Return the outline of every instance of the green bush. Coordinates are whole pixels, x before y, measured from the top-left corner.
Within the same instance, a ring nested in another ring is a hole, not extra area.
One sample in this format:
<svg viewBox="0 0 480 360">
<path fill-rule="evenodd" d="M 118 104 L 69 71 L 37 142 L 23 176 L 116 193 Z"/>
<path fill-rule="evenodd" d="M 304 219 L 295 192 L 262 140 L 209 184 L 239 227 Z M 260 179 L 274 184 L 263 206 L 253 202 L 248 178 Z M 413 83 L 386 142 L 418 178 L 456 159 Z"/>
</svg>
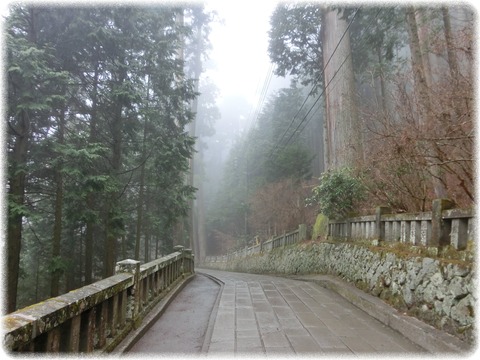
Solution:
<svg viewBox="0 0 480 360">
<path fill-rule="evenodd" d="M 322 174 L 320 178 L 320 184 L 312 189 L 313 196 L 307 200 L 307 204 L 318 206 L 318 211 L 331 219 L 341 219 L 350 215 L 355 209 L 357 203 L 365 199 L 366 194 L 366 190 L 360 179 L 354 175 L 351 169 L 347 168 L 330 170 Z"/>
</svg>

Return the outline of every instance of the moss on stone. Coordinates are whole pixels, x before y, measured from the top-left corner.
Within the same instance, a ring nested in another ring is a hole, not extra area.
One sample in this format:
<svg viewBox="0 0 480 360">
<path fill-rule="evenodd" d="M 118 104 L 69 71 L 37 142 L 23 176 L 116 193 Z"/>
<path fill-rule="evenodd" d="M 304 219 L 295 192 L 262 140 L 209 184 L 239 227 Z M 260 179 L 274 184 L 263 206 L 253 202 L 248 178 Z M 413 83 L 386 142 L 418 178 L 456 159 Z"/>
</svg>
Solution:
<svg viewBox="0 0 480 360">
<path fill-rule="evenodd" d="M 446 292 L 450 279 L 455 276 L 465 278 L 465 282 L 471 281 L 471 272 L 473 268 L 473 262 L 446 256 L 447 252 L 432 252 L 432 248 L 397 242 L 380 242 L 369 239 L 353 241 L 337 240 L 329 238 L 305 242 L 236 260 L 225 268 L 229 269 L 234 268 L 239 271 L 259 273 L 294 274 L 332 274 L 354 283 L 356 287 L 379 298 L 400 311 L 405 312 L 456 336 L 458 327 L 463 325 L 451 318 L 448 306 L 443 298 L 439 298 L 440 306 L 433 306 L 430 288 L 430 296 L 425 297 L 425 286 L 431 281 L 432 271 L 441 273 L 434 279 L 440 281 L 438 291 Z M 472 328 L 467 328 L 462 331 L 460 338 L 469 342 L 472 338 Z M 469 317 L 474 317 L 472 308 Z"/>
<path fill-rule="evenodd" d="M 328 217 L 321 213 L 317 215 L 315 223 L 313 227 L 312 238 L 314 240 L 318 239 L 318 238 L 322 239 L 326 239 L 328 235 Z"/>
</svg>

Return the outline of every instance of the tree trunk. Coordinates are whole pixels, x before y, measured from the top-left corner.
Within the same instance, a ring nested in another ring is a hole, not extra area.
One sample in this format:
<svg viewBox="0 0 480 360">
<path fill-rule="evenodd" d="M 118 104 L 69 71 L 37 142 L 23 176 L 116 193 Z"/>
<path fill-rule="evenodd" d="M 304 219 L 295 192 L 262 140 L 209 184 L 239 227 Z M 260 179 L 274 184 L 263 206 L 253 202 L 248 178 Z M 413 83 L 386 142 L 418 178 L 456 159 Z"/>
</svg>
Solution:
<svg viewBox="0 0 480 360">
<path fill-rule="evenodd" d="M 327 8 L 322 17 L 322 35 L 324 74 L 326 117 L 326 151 L 327 161 L 325 165 L 327 169 L 358 166 L 363 157 L 362 134 L 355 97 L 355 89 L 353 67 L 349 34 L 346 20 L 342 19 L 343 11 Z M 340 40 L 345 32 L 345 36 Z"/>
<path fill-rule="evenodd" d="M 19 121 L 18 126 L 15 130 L 15 140 L 10 159 L 10 176 L 9 183 L 8 200 L 11 205 L 9 206 L 7 230 L 7 261 L 6 268 L 7 290 L 7 312 L 12 312 L 16 310 L 17 293 L 20 263 L 20 257 L 22 234 L 22 229 L 23 211 L 21 207 L 25 206 L 26 166 L 28 149 L 30 140 L 30 123 L 28 114 L 23 110 L 19 117 Z"/>
<path fill-rule="evenodd" d="M 174 237 L 172 245 L 185 245 L 185 240 L 184 229 L 185 223 L 184 218 L 178 219 L 177 229 L 174 233 Z M 185 60 L 185 54 L 184 52 L 185 48 L 185 44 L 184 40 L 183 35 L 179 35 L 179 44 L 177 48 L 176 55 L 177 60 L 183 63 Z M 175 15 L 175 25 L 178 27 L 184 27 L 185 18 L 182 6 L 177 11 Z M 183 71 L 177 79 L 180 88 L 184 80 Z M 185 183 L 191 184 L 191 180 L 190 173 L 187 173 L 185 179 Z M 194 219 L 190 211 L 191 207 L 187 215 L 188 219 Z"/>
<path fill-rule="evenodd" d="M 93 257 L 94 229 L 95 225 L 94 220 L 89 218 L 86 223 L 85 242 L 85 278 L 84 285 L 92 284 L 93 280 L 92 274 L 93 272 Z M 89 193 L 86 200 L 87 208 L 90 212 L 94 206 L 94 193 Z"/>
<path fill-rule="evenodd" d="M 377 47 L 377 54 L 380 71 L 378 75 L 378 79 L 380 84 L 380 93 L 379 95 L 380 99 L 377 98 L 377 102 L 381 102 L 382 110 L 385 115 L 388 113 L 387 101 L 386 92 L 385 80 L 383 74 L 383 68 L 384 64 L 383 59 L 382 52 L 380 47 Z"/>
<path fill-rule="evenodd" d="M 93 281 L 93 258 L 94 256 L 93 251 L 95 227 L 95 221 L 92 216 L 88 216 L 86 222 L 85 245 L 85 285 L 91 284 Z M 96 142 L 97 124 L 98 89 L 99 67 L 98 62 L 95 67 L 92 98 L 91 117 L 90 124 L 89 143 L 92 144 Z M 88 192 L 86 199 L 87 211 L 93 211 L 95 207 L 95 196 L 93 192 Z"/>
<path fill-rule="evenodd" d="M 204 261 L 206 254 L 206 219 L 205 214 L 206 212 L 204 196 L 204 185 L 202 182 L 198 190 L 197 208 L 198 214 L 197 213 L 198 230 L 197 234 L 198 238 L 198 261 L 200 262 Z"/>
<path fill-rule="evenodd" d="M 114 275 L 116 259 L 116 252 L 117 236 L 119 228 L 120 204 L 119 202 L 120 192 L 115 190 L 111 195 L 110 201 L 108 202 L 106 215 L 107 217 L 106 226 L 104 275 L 106 277 Z M 116 99 L 115 107 L 113 112 L 111 128 L 112 128 L 112 149 L 111 174 L 113 177 L 117 177 L 121 169 L 122 161 L 122 133 L 123 123 L 122 112 L 123 106 L 120 99 Z M 125 74 L 121 74 L 118 84 L 122 84 L 125 78 Z"/>
<path fill-rule="evenodd" d="M 145 247 L 146 251 L 145 252 L 145 261 L 150 261 L 151 256 L 150 253 L 150 249 L 152 245 L 152 240 L 153 236 L 152 233 L 152 226 L 149 222 L 144 220 L 144 234 L 146 243 L 147 243 Z M 145 190 L 146 195 L 145 198 L 145 210 L 147 214 L 151 214 L 152 212 L 152 202 L 151 197 L 152 199 L 153 194 L 151 194 L 151 190 L 147 187 Z M 155 253 L 155 259 L 157 259 L 157 255 Z"/>
<path fill-rule="evenodd" d="M 419 116 L 419 120 L 418 124 L 421 131 L 425 133 L 434 129 L 435 124 L 435 120 L 431 104 L 428 86 L 427 84 L 424 65 L 425 63 L 422 58 L 422 51 L 420 43 L 414 7 L 411 6 L 406 9 L 406 19 L 410 40 L 411 59 L 415 85 L 415 92 L 417 100 L 417 109 Z M 433 188 L 436 198 L 442 198 L 446 197 L 446 189 L 442 179 L 441 169 L 435 163 L 438 157 L 433 146 L 426 141 L 424 147 L 426 161 L 431 175 Z"/>
<path fill-rule="evenodd" d="M 144 224 L 143 220 L 144 204 L 144 193 L 145 171 L 145 164 L 143 163 L 140 170 L 139 189 L 137 208 L 137 222 L 136 226 L 135 247 L 135 260 L 139 260 L 140 256 L 140 247 L 142 231 Z M 145 156 L 145 143 L 144 145 L 143 156 Z M 144 140 L 145 142 L 145 137 Z"/>
<path fill-rule="evenodd" d="M 422 61 L 423 75 L 424 75 L 427 87 L 431 87 L 434 83 L 434 79 L 433 68 L 432 66 L 435 62 L 433 56 L 430 51 L 430 33 L 432 24 L 428 21 L 428 17 L 431 16 L 428 9 L 422 8 L 415 8 L 414 11 L 416 31 L 419 41 L 420 52 L 419 53 Z"/>
<path fill-rule="evenodd" d="M 196 213 L 194 210 L 194 201 L 192 198 L 189 202 L 190 236 L 190 247 L 194 252 L 195 256 L 201 261 L 202 257 L 202 252 L 205 252 L 205 238 L 205 228 L 204 224 L 200 224 L 201 221 L 205 222 L 204 213 L 205 211 L 204 202 L 198 200 L 196 204 L 197 209 Z M 198 92 L 199 88 L 199 81 L 202 71 L 201 54 L 202 56 L 202 24 L 200 23 L 196 29 L 197 39 L 196 37 L 197 47 L 194 57 L 193 72 L 193 77 L 195 81 L 195 92 Z M 189 185 L 199 188 L 197 196 L 201 196 L 200 193 L 203 187 L 202 183 L 204 180 L 203 176 L 197 176 L 199 184 L 194 184 L 195 180 L 195 163 L 203 164 L 201 160 L 199 160 L 202 156 L 200 152 L 192 155 L 190 162 Z M 196 129 L 197 123 L 196 116 L 190 125 L 190 131 L 189 135 L 192 137 L 196 137 Z M 198 110 L 198 95 L 193 101 L 191 105 L 191 111 L 196 114 Z M 203 233 L 204 234 L 200 234 L 200 226 Z M 197 219 L 195 219 L 195 213 L 197 214 Z"/>
<path fill-rule="evenodd" d="M 417 103 L 419 116 L 419 123 L 420 127 L 425 128 L 429 122 L 428 118 L 431 114 L 431 108 L 428 89 L 425 72 L 423 59 L 422 58 L 422 51 L 418 34 L 418 29 L 415 14 L 415 9 L 412 7 L 408 7 L 406 14 L 406 18 L 409 32 L 410 42 L 410 47 L 412 66 L 414 78 L 416 98 L 418 99 Z"/>
<path fill-rule="evenodd" d="M 62 163 L 60 162 L 55 170 L 56 193 L 54 215 L 55 213 L 52 243 L 52 259 L 54 266 L 59 266 L 61 245 L 62 229 L 63 198 L 63 186 Z M 56 267 L 52 270 L 51 279 L 51 289 L 50 293 L 51 297 L 55 297 L 59 295 L 60 278 L 63 272 L 61 268 Z M 64 145 L 65 116 L 65 112 L 62 112 L 59 118 L 58 127 L 58 143 Z"/>
<path fill-rule="evenodd" d="M 69 270 L 66 275 L 65 287 L 65 291 L 68 292 L 82 286 L 81 276 L 82 274 L 82 269 L 83 254 L 82 247 L 82 239 L 76 239 L 75 232 L 75 228 L 72 226 L 70 229 L 70 233 L 68 237 L 68 243 L 67 247 L 72 250 L 67 253 L 68 260 L 74 268 Z"/>
<path fill-rule="evenodd" d="M 106 277 L 114 275 L 116 259 L 116 248 L 118 228 L 119 224 L 118 219 L 120 208 L 119 199 L 120 193 L 116 191 L 111 194 L 111 197 L 107 205 L 106 215 L 107 217 L 106 226 L 104 275 Z M 112 158 L 112 176 L 118 176 L 121 166 L 121 161 L 122 151 L 121 147 L 122 143 L 122 134 L 121 129 L 122 125 L 121 106 L 117 106 L 121 109 L 113 118 L 113 129 L 112 133 L 113 137 Z"/>
<path fill-rule="evenodd" d="M 137 224 L 136 228 L 135 249 L 135 259 L 139 261 L 140 253 L 140 246 L 142 230 L 144 224 L 143 220 L 144 206 L 145 199 L 144 198 L 145 177 L 146 153 L 147 143 L 146 145 L 148 126 L 148 115 L 146 115 L 144 121 L 142 150 L 141 157 L 142 162 L 140 168 L 139 191 L 137 209 Z M 147 84 L 146 103 L 147 109 L 146 113 L 148 114 L 149 95 L 150 88 L 148 82 Z M 147 252 L 145 252 L 145 257 L 147 257 Z"/>
<path fill-rule="evenodd" d="M 462 100 L 457 97 L 459 80 L 460 73 L 457 58 L 454 50 L 454 46 L 449 11 L 447 7 L 442 7 L 442 13 L 444 28 L 444 32 L 446 43 L 446 47 L 449 70 L 450 70 L 450 75 L 453 87 L 452 91 L 453 97 L 453 105 L 454 109 L 457 119 L 461 117 L 462 113 Z"/>
<path fill-rule="evenodd" d="M 137 222 L 136 226 L 135 249 L 135 259 L 139 261 L 140 253 L 140 246 L 142 231 L 144 224 L 143 220 L 144 206 L 145 199 L 144 198 L 145 177 L 146 145 L 147 123 L 147 119 L 145 119 L 143 136 L 142 155 L 141 159 L 142 163 L 140 168 L 139 191 L 137 207 Z M 147 254 L 144 255 L 147 256 Z"/>
</svg>

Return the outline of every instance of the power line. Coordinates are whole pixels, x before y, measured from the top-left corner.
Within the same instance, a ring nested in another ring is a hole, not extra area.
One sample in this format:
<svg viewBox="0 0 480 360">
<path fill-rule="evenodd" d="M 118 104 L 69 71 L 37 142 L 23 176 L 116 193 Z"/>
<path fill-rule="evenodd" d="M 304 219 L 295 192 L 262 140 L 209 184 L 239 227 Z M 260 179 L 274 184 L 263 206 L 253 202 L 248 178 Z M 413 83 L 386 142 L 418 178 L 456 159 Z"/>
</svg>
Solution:
<svg viewBox="0 0 480 360">
<path fill-rule="evenodd" d="M 258 120 L 258 118 L 267 94 L 268 94 L 268 90 L 273 76 L 274 68 L 274 64 L 270 63 L 263 85 L 258 101 L 256 105 L 252 110 L 253 110 L 250 114 L 252 115 L 248 116 L 251 118 L 249 128 L 253 128 L 253 127 Z M 258 86 L 257 89 L 258 91 Z"/>
<path fill-rule="evenodd" d="M 294 131 L 290 136 L 286 142 L 284 146 L 285 148 L 289 143 L 290 141 L 296 133 L 299 128 L 306 119 L 314 107 L 321 98 L 330 84 L 331 84 L 334 79 L 339 72 L 342 67 L 350 56 L 350 52 L 345 58 L 330 80 L 328 84 L 327 84 L 322 92 L 314 103 L 310 108 L 306 115 L 305 116 Z M 306 122 L 304 128 L 302 128 L 302 132 L 308 123 L 309 122 Z"/>
<path fill-rule="evenodd" d="M 335 47 L 332 53 L 323 68 L 321 74 L 318 75 L 314 84 L 299 109 L 296 113 L 285 132 L 282 135 L 279 141 L 275 145 L 266 158 L 271 158 L 274 154 L 277 149 L 281 147 L 285 148 L 293 136 L 304 121 L 313 108 L 317 103 L 321 97 L 328 85 L 325 86 L 322 93 L 310 108 L 305 116 L 298 125 L 294 132 L 290 136 L 286 142 L 282 147 L 281 143 L 290 129 L 293 125 L 298 115 L 315 89 L 319 86 L 317 84 L 320 78 L 324 74 L 326 69 L 337 50 L 341 42 L 344 38 L 352 24 L 358 12 L 361 8 L 361 5 L 355 12 L 353 16 L 342 35 Z M 342 64 L 337 71 L 339 70 L 344 63 L 348 57 L 342 62 Z"/>
<path fill-rule="evenodd" d="M 343 61 L 342 63 L 335 73 L 331 80 L 330 80 L 329 84 L 326 85 L 324 89 L 310 109 L 306 116 L 304 117 L 302 121 L 287 141 L 284 146 L 285 147 L 288 145 L 289 141 L 293 136 L 296 132 L 303 121 L 305 121 L 308 114 L 318 101 L 325 92 L 330 84 L 332 82 L 336 75 L 339 71 L 348 58 L 351 56 L 351 52 L 350 52 Z M 304 129 L 308 123 L 313 117 L 313 115 L 305 124 L 305 125 L 299 133 L 301 133 Z M 370 22 L 365 31 L 366 32 L 373 23 L 374 22 Z M 375 16 L 376 19 L 380 13 L 380 11 L 383 9 L 379 9 L 379 10 Z M 363 42 L 367 41 L 364 37 Z"/>
</svg>

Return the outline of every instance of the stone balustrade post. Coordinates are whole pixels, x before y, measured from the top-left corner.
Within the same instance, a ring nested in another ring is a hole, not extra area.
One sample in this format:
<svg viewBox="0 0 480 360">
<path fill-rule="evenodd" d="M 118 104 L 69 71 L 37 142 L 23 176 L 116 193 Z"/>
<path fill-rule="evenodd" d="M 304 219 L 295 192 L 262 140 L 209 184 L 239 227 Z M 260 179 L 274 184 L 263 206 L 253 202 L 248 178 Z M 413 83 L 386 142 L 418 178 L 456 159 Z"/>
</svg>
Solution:
<svg viewBox="0 0 480 360">
<path fill-rule="evenodd" d="M 188 261 L 187 272 L 194 274 L 194 257 L 193 250 L 189 248 L 185 248 L 187 249 L 184 249 L 184 253 L 189 256 L 189 260 L 188 258 L 187 263 Z"/>
<path fill-rule="evenodd" d="M 386 214 L 390 214 L 392 212 L 390 208 L 385 206 L 381 206 L 376 208 L 375 217 L 375 237 L 377 237 L 378 241 L 384 241 L 385 239 L 385 224 L 381 222 L 381 217 Z"/>
<path fill-rule="evenodd" d="M 134 321 L 139 312 L 140 304 L 140 261 L 130 259 L 126 259 L 116 263 L 115 273 L 128 273 L 133 275 L 133 289 L 132 293 L 133 297 L 132 316 L 131 316 Z"/>
<path fill-rule="evenodd" d="M 298 238 L 298 242 L 299 242 L 303 241 L 307 239 L 307 228 L 306 224 L 301 224 L 299 225 L 298 234 L 299 234 Z"/>
<path fill-rule="evenodd" d="M 350 218 L 346 218 L 345 221 L 346 231 L 345 236 L 346 234 L 346 240 L 351 240 L 352 236 L 352 224 Z"/>
<path fill-rule="evenodd" d="M 181 254 L 181 263 L 180 268 L 179 270 L 182 275 L 183 278 L 184 274 L 184 246 L 180 245 L 177 245 L 173 247 L 173 248 L 175 252 L 180 252 Z"/>
<path fill-rule="evenodd" d="M 173 248 L 175 252 L 182 252 L 183 254 L 184 247 L 183 245 L 175 245 Z"/>
<path fill-rule="evenodd" d="M 449 209 L 453 208 L 454 204 L 451 200 L 447 199 L 435 199 L 432 203 L 432 209 L 431 232 L 431 236 L 426 246 L 434 246 L 439 247 L 444 246 L 449 244 L 449 239 L 451 228 L 451 222 L 447 222 L 443 221 L 442 212 Z"/>
<path fill-rule="evenodd" d="M 468 236 L 468 220 L 464 219 L 456 219 L 452 221 L 451 232 L 451 244 L 455 249 L 460 250 L 464 250 L 467 248 Z"/>
</svg>

